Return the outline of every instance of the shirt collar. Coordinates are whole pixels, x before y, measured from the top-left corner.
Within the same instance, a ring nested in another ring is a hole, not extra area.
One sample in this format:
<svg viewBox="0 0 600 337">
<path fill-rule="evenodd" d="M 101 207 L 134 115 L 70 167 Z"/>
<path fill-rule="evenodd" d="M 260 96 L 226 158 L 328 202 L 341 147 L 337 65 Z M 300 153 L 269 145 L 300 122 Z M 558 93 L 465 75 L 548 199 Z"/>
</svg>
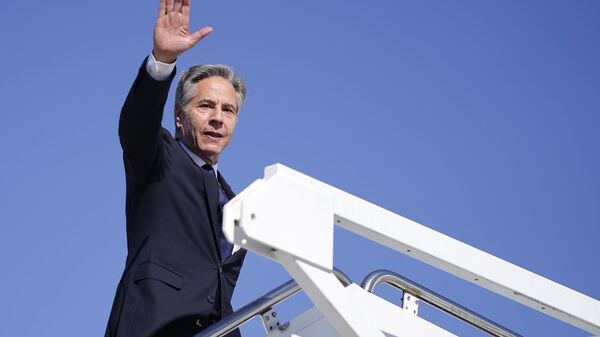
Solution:
<svg viewBox="0 0 600 337">
<path fill-rule="evenodd" d="M 198 167 L 201 167 L 208 163 L 206 163 L 206 162 L 193 152 L 180 140 L 178 139 L 179 144 L 180 144 L 185 151 L 191 158 Z M 211 165 L 215 174 L 218 178 L 217 172 L 218 168 L 218 162 L 213 165 Z"/>
</svg>

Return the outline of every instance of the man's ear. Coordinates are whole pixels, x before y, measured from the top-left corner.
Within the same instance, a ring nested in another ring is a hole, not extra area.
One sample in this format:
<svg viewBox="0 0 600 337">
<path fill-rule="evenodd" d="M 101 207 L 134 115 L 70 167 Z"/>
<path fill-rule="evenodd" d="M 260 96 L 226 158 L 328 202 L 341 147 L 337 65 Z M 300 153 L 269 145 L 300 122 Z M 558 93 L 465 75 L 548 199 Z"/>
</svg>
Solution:
<svg viewBox="0 0 600 337">
<path fill-rule="evenodd" d="M 179 104 L 177 103 L 175 103 L 175 123 L 176 129 L 179 129 L 183 127 L 183 118 L 182 113 L 183 115 L 183 110 Z"/>
</svg>

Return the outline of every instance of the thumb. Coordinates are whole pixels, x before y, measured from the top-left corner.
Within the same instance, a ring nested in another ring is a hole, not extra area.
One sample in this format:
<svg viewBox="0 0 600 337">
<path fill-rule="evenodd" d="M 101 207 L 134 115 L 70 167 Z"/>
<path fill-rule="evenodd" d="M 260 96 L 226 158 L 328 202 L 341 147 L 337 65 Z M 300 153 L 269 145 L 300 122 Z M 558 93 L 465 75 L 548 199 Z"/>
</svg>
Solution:
<svg viewBox="0 0 600 337">
<path fill-rule="evenodd" d="M 213 31 L 213 28 L 209 26 L 208 26 L 200 29 L 191 35 L 190 34 L 190 38 L 193 44 L 195 44 L 201 40 L 203 38 Z"/>
</svg>

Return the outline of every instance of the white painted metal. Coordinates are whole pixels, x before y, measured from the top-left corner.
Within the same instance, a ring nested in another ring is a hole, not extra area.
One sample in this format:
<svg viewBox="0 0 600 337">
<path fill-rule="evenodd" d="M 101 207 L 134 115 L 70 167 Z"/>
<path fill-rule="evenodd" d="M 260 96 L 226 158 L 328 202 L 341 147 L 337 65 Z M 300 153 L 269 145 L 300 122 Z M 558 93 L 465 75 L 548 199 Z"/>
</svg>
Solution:
<svg viewBox="0 0 600 337">
<path fill-rule="evenodd" d="M 327 320 L 319 311 L 316 307 L 313 307 L 293 319 L 289 324 L 285 330 L 274 330 L 265 336 L 268 337 L 318 337 L 316 336 L 341 337 Z"/>
<path fill-rule="evenodd" d="M 308 185 L 300 184 L 283 176 L 277 176 L 270 179 L 255 182 L 248 189 L 248 197 L 244 198 L 245 190 L 233 199 L 225 206 L 224 215 L 224 223 L 226 235 L 231 235 L 230 231 L 233 227 L 233 221 L 227 210 L 235 210 L 234 218 L 239 219 L 243 229 L 243 237 L 252 238 L 250 243 L 241 242 L 236 244 L 246 246 L 267 256 L 272 257 L 270 252 L 277 250 L 285 251 L 307 262 L 321 267 L 329 271 L 333 271 L 333 207 L 331 198 Z M 285 201 L 280 198 L 285 195 Z M 243 204 L 239 204 L 243 199 Z M 227 238 L 232 241 L 232 237 Z"/>
<path fill-rule="evenodd" d="M 307 263 L 285 252 L 277 251 L 275 254 L 278 260 L 286 269 L 311 299 L 316 306 L 321 311 L 340 334 L 345 337 L 385 337 L 378 327 L 366 318 L 361 308 L 353 303 L 352 298 L 347 297 L 344 286 L 342 285 L 332 272 L 328 271 Z"/>
<path fill-rule="evenodd" d="M 456 336 L 411 313 L 366 291 L 353 283 L 342 291 L 352 307 L 360 308 L 361 314 L 370 324 L 379 328 L 385 337 L 400 336 L 413 337 L 417 336 L 438 337 L 454 337 Z M 301 314 L 289 322 L 289 326 L 283 331 L 273 330 L 266 337 L 321 337 L 325 336 L 330 337 L 344 336 L 336 331 L 325 316 L 315 307 Z"/>
<path fill-rule="evenodd" d="M 266 333 L 268 333 L 273 330 L 279 328 L 280 324 L 276 311 L 272 308 L 271 309 L 261 314 L 260 317 L 261 322 Z"/>
<path fill-rule="evenodd" d="M 346 288 L 347 297 L 351 298 L 354 305 L 362 309 L 362 313 L 369 321 L 374 323 L 383 331 L 386 336 L 411 337 L 417 336 L 438 337 L 450 337 L 455 335 L 417 316 L 411 312 L 404 310 L 400 307 L 366 291 L 356 284 L 352 284 Z"/>
<path fill-rule="evenodd" d="M 419 299 L 415 296 L 409 293 L 405 292 L 404 291 L 403 298 L 403 308 L 410 313 L 415 314 L 413 315 L 418 315 Z"/>
<path fill-rule="evenodd" d="M 317 306 L 343 336 L 372 336 L 370 332 L 363 332 L 362 323 L 351 324 L 346 320 L 356 315 L 338 298 L 339 292 L 331 274 L 333 245 L 333 223 L 358 234 L 506 297 L 595 334 L 600 334 L 600 302 L 568 288 L 396 214 L 279 164 L 265 168 L 265 178 L 252 184 L 224 207 L 224 232 L 230 241 L 280 262 L 305 289 Z"/>
</svg>

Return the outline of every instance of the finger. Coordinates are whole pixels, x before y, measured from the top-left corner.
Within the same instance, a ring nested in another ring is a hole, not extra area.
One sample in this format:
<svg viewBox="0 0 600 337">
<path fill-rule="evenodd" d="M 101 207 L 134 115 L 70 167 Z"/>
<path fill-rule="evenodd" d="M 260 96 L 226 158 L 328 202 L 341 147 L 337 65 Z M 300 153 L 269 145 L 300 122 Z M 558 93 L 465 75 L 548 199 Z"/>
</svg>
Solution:
<svg viewBox="0 0 600 337">
<path fill-rule="evenodd" d="M 191 3 L 190 5 L 190 0 L 183 0 L 182 3 L 182 9 L 181 11 L 183 15 L 189 17 L 190 9 Z"/>
<path fill-rule="evenodd" d="M 166 12 L 167 14 L 173 11 L 173 8 L 174 0 L 166 0 Z"/>
<path fill-rule="evenodd" d="M 166 0 L 160 0 L 158 15 L 158 17 L 160 17 L 166 14 Z"/>
<path fill-rule="evenodd" d="M 213 31 L 213 28 L 208 26 L 202 28 L 191 35 L 190 34 L 190 38 L 193 44 L 195 44 L 203 38 Z"/>
<path fill-rule="evenodd" d="M 184 16 L 185 17 L 189 18 L 190 13 L 190 9 L 191 3 L 190 5 L 190 0 L 183 0 L 182 3 L 182 9 L 181 11 Z"/>
<path fill-rule="evenodd" d="M 174 8 L 174 12 L 181 12 L 182 8 L 182 0 L 175 0 Z"/>
</svg>

